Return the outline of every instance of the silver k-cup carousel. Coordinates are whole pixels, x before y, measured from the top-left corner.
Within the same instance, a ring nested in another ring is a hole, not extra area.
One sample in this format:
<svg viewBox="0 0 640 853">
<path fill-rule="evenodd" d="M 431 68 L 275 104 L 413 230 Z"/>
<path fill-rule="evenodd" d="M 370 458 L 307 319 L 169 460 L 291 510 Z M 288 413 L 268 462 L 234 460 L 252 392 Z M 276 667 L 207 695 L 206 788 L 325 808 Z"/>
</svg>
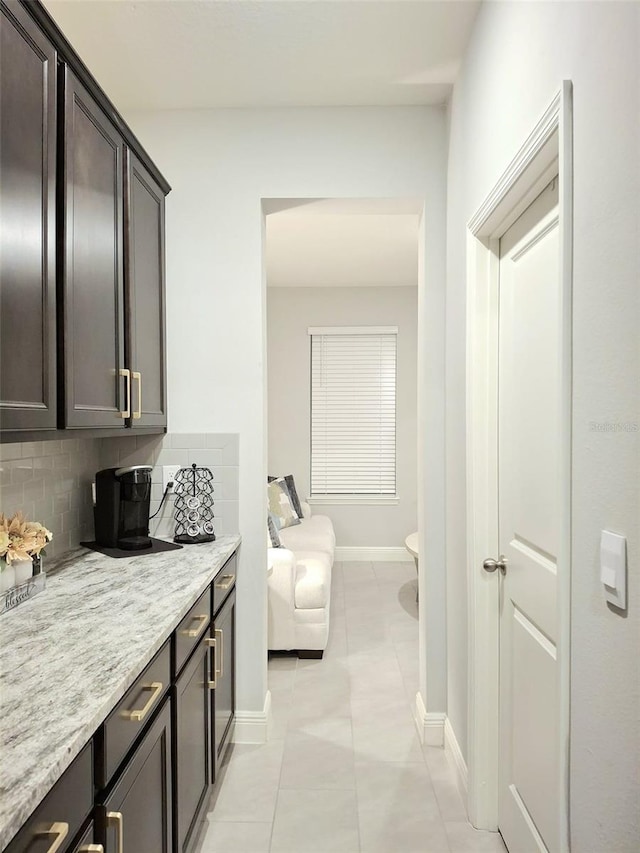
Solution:
<svg viewBox="0 0 640 853">
<path fill-rule="evenodd" d="M 179 469 L 174 480 L 174 510 L 175 530 L 174 541 L 181 544 L 215 541 L 213 504 L 214 480 L 210 469 L 206 467 L 198 467 L 194 462 L 191 467 Z"/>
</svg>

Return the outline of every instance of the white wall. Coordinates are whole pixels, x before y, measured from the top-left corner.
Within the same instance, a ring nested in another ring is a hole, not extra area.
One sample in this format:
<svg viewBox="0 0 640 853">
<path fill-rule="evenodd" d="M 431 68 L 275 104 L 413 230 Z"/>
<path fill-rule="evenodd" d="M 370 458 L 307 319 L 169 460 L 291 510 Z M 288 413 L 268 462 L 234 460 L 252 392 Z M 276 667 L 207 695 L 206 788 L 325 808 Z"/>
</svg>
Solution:
<svg viewBox="0 0 640 853">
<path fill-rule="evenodd" d="M 636 851 L 640 834 L 640 735 L 638 723 L 640 685 L 639 478 L 639 308 L 640 88 L 640 6 L 636 3 L 523 3 L 483 3 L 451 106 L 448 184 L 447 319 L 447 455 L 448 709 L 457 738 L 466 752 L 466 682 L 467 674 L 465 496 L 465 226 L 566 78 L 574 81 L 574 330 L 571 684 L 571 831 L 573 852 Z M 598 535 L 604 527 L 628 536 L 629 608 L 624 617 L 607 608 L 598 578 Z M 597 431 L 592 424 L 636 424 L 636 431 Z"/>
<path fill-rule="evenodd" d="M 398 326 L 396 407 L 397 415 L 397 489 L 399 500 L 396 505 L 365 506 L 359 505 L 323 505 L 313 510 L 329 515 L 333 521 L 338 547 L 403 547 L 404 539 L 417 528 L 417 287 L 267 287 L 268 347 L 269 473 L 275 474 L 293 473 L 302 498 L 310 494 L 310 341 L 308 326 L 393 325 Z M 417 265 L 417 225 L 416 221 L 415 248 Z"/>
<path fill-rule="evenodd" d="M 431 240 L 421 298 L 427 299 L 431 290 L 444 291 L 444 209 L 446 141 L 444 110 L 420 108 L 366 108 L 231 110 L 134 114 L 126 117 L 173 187 L 167 203 L 168 375 L 171 432 L 237 432 L 240 436 L 240 529 L 243 539 L 238 585 L 238 705 L 243 712 L 261 712 L 266 692 L 266 566 L 264 525 L 266 516 L 265 327 L 261 198 L 340 197 L 419 197 L 426 203 L 425 228 Z M 443 491 L 443 448 L 432 443 L 428 454 L 432 483 Z M 441 670 L 444 651 L 444 625 L 435 625 L 438 634 L 430 644 L 433 668 Z M 431 345 L 441 349 L 444 318 L 440 315 Z M 444 555 L 435 553 L 432 561 L 441 574 Z M 442 711 L 445 699 L 443 690 L 434 700 Z"/>
</svg>

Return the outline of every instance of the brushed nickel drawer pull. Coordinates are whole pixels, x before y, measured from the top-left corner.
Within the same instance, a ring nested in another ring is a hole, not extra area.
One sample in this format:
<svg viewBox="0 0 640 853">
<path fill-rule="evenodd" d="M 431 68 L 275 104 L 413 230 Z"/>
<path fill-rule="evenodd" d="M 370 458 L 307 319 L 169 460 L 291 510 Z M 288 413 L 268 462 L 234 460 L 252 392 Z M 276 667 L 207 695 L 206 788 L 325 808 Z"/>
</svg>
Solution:
<svg viewBox="0 0 640 853">
<path fill-rule="evenodd" d="M 163 688 L 163 682 L 152 682 L 151 684 L 142 686 L 142 690 L 151 690 L 152 693 L 149 699 L 143 708 L 125 712 L 125 716 L 130 720 L 139 722 L 143 721 L 158 698 Z"/>
<path fill-rule="evenodd" d="M 208 614 L 202 614 L 192 617 L 192 621 L 199 621 L 200 623 L 199 627 L 194 629 L 184 629 L 180 632 L 184 635 L 190 638 L 195 638 L 199 636 L 205 630 L 209 616 Z"/>
<path fill-rule="evenodd" d="M 123 368 L 119 368 L 119 376 L 126 378 L 126 403 L 124 411 L 119 411 L 118 416 L 124 419 L 129 418 L 131 414 L 131 374 L 129 369 Z"/>
<path fill-rule="evenodd" d="M 133 413 L 133 419 L 141 419 L 142 397 L 142 384 L 141 373 L 137 371 L 132 371 L 132 378 L 138 381 L 138 405 L 137 409 Z"/>
<path fill-rule="evenodd" d="M 223 677 L 224 661 L 224 642 L 223 633 L 222 629 L 215 629 L 216 640 L 219 636 L 220 644 L 220 669 L 216 668 L 216 678 L 218 676 Z"/>
<path fill-rule="evenodd" d="M 217 686 L 217 675 L 216 650 L 217 643 L 215 638 L 210 637 L 206 639 L 206 644 L 212 649 L 213 661 L 213 667 L 214 675 L 213 680 L 209 680 L 207 683 L 207 688 L 211 690 L 215 690 Z M 211 673 L 212 668 L 210 664 L 209 670 Z"/>
<path fill-rule="evenodd" d="M 78 849 L 78 853 L 104 853 L 104 848 L 102 844 L 96 844 L 90 843 L 92 844 L 85 845 Z"/>
<path fill-rule="evenodd" d="M 115 824 L 117 829 L 117 849 L 116 853 L 124 853 L 123 836 L 123 816 L 121 812 L 108 812 L 106 816 L 108 824 Z"/>
<path fill-rule="evenodd" d="M 216 588 L 224 590 L 228 589 L 235 581 L 235 574 L 226 574 L 221 577 L 220 581 L 215 584 Z"/>
<path fill-rule="evenodd" d="M 46 853 L 56 853 L 61 847 L 69 832 L 69 824 L 66 822 L 55 822 L 49 826 L 36 829 L 35 836 L 45 836 L 54 835 L 56 836 Z"/>
</svg>

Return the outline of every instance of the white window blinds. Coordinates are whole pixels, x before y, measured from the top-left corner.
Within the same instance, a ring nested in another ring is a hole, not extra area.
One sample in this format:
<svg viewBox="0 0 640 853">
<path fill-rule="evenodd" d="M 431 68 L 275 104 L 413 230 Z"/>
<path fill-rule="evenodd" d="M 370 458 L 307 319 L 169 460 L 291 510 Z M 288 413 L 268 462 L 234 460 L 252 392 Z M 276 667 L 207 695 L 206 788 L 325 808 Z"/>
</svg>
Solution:
<svg viewBox="0 0 640 853">
<path fill-rule="evenodd" d="M 345 327 L 341 328 L 310 328 L 311 342 L 311 495 L 367 495 L 396 495 L 396 327 Z"/>
</svg>

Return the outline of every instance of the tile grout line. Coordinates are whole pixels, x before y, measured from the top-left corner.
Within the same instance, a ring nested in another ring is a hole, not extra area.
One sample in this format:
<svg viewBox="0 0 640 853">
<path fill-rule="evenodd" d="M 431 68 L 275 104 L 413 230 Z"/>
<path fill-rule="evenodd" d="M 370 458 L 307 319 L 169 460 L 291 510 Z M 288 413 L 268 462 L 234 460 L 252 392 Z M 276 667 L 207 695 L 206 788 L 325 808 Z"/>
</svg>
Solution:
<svg viewBox="0 0 640 853">
<path fill-rule="evenodd" d="M 285 757 L 286 745 L 287 737 L 289 733 L 289 719 L 287 718 L 286 724 L 284 732 L 282 753 L 280 761 L 280 771 L 278 775 L 277 789 L 271 823 L 271 829 L 269 837 L 269 851 L 272 850 L 276 817 L 278 805 L 282 788 L 281 784 Z M 292 697 L 291 701 L 293 705 L 295 691 L 295 686 L 297 678 L 299 658 L 296 657 L 291 691 Z"/>
<path fill-rule="evenodd" d="M 361 836 L 358 779 L 356 772 L 355 749 L 355 739 L 353 727 L 352 685 L 352 672 L 350 664 L 349 633 L 347 626 L 349 621 L 348 616 L 348 607 L 344 593 L 344 569 L 343 572 L 343 587 L 342 592 L 345 599 L 344 604 L 344 611 L 347 659 L 347 664 L 349 675 L 349 699 L 351 736 L 352 750 L 352 759 L 354 783 L 355 801 L 355 810 L 356 826 L 358 842 L 358 853 L 362 850 L 362 838 Z M 373 564 L 370 564 L 374 574 Z"/>
</svg>

